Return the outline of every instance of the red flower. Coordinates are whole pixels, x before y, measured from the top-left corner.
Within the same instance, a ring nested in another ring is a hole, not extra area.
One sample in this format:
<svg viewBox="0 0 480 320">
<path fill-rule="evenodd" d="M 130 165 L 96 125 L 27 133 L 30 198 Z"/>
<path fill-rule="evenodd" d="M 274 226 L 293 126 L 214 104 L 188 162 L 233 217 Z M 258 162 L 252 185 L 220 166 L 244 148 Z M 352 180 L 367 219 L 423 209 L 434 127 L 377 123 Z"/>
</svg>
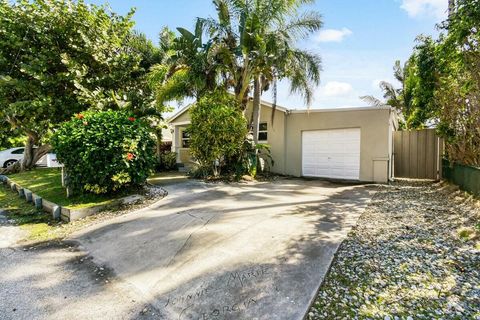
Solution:
<svg viewBox="0 0 480 320">
<path fill-rule="evenodd" d="M 127 153 L 126 157 L 128 161 L 130 161 L 134 159 L 135 157 L 135 155 L 134 154 L 129 152 L 130 153 Z"/>
<path fill-rule="evenodd" d="M 128 120 L 134 122 L 136 119 L 133 117 L 129 117 Z"/>
<path fill-rule="evenodd" d="M 77 114 L 76 117 L 78 119 L 83 119 L 84 117 L 84 115 L 80 113 L 81 114 Z"/>
</svg>

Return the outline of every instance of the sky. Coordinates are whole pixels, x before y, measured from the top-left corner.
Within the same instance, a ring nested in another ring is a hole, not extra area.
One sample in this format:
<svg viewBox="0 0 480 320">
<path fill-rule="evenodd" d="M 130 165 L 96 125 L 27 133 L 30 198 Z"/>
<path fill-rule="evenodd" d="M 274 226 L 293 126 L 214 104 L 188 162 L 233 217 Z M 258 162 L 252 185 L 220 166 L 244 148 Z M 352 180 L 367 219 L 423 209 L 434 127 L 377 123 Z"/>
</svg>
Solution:
<svg viewBox="0 0 480 320">
<path fill-rule="evenodd" d="M 321 85 L 315 90 L 314 101 L 310 106 L 305 105 L 302 96 L 290 95 L 288 81 L 279 84 L 277 104 L 290 109 L 354 107 L 367 105 L 358 97 L 366 95 L 382 96 L 377 84 L 382 80 L 394 82 L 392 68 L 396 60 L 405 61 L 410 55 L 415 44 L 415 39 L 419 34 L 437 35 L 435 24 L 445 19 L 448 0 L 318 0 L 304 9 L 316 10 L 322 15 L 324 24 L 321 30 L 298 43 L 299 47 L 319 54 L 322 58 Z M 86 3 L 108 4 L 115 13 L 126 14 L 132 6 L 136 8 L 134 19 L 136 23 L 135 29 L 144 33 L 157 44 L 159 32 L 165 25 L 175 30 L 179 26 L 192 30 L 196 17 L 204 17 L 215 16 L 211 0 L 111 0 L 107 2 L 102 0 L 87 0 Z M 267 92 L 262 96 L 263 100 L 272 101 L 272 94 Z"/>
</svg>

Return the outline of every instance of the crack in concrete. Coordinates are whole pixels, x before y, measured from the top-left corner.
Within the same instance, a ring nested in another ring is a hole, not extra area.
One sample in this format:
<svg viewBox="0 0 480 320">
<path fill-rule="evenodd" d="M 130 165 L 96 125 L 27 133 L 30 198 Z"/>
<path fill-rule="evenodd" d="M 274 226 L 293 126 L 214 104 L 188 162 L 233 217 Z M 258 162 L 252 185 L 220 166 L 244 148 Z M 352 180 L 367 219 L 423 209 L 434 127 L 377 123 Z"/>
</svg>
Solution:
<svg viewBox="0 0 480 320">
<path fill-rule="evenodd" d="M 200 227 L 191 232 L 179 250 L 177 250 L 173 257 L 172 257 L 167 265 L 167 268 L 170 267 L 173 262 L 178 255 L 184 250 L 187 245 L 187 244 L 193 235 L 194 234 L 199 230 L 204 228 L 214 217 L 213 215 L 210 219 L 209 219 Z"/>
</svg>

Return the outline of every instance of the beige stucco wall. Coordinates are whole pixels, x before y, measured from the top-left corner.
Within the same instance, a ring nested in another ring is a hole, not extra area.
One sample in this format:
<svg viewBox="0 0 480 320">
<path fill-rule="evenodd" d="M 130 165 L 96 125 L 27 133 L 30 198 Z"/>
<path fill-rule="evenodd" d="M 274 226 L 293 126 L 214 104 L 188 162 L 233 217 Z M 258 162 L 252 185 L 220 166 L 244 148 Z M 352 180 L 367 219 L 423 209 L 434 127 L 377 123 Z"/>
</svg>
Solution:
<svg viewBox="0 0 480 320">
<path fill-rule="evenodd" d="M 271 147 L 271 155 L 274 161 L 274 165 L 270 168 L 272 172 L 283 174 L 285 169 L 284 157 L 285 141 L 285 112 L 278 110 L 275 111 L 275 115 L 272 123 L 272 108 L 266 105 L 262 105 L 260 116 L 260 123 L 267 123 L 268 136 L 268 140 L 266 143 Z M 252 112 L 252 105 L 250 102 L 244 114 L 249 122 L 251 120 Z"/>
<path fill-rule="evenodd" d="M 182 123 L 186 122 L 190 122 L 190 116 L 188 110 L 190 109 L 187 109 L 184 113 L 180 114 L 177 118 L 174 119 L 174 123 L 173 121 L 172 124 Z"/>
<path fill-rule="evenodd" d="M 267 144 L 271 146 L 272 157 L 274 160 L 274 165 L 271 170 L 278 173 L 283 173 L 284 169 L 284 153 L 283 155 L 284 146 L 285 112 L 278 110 L 275 111 L 275 116 L 272 123 L 272 109 L 270 106 L 262 104 L 260 122 L 266 122 L 268 129 L 268 139 Z M 185 153 L 185 149 L 180 148 L 181 134 L 181 130 L 187 126 L 190 121 L 190 116 L 188 110 L 187 110 L 175 118 L 174 121 L 170 122 L 170 126 L 174 129 L 172 148 L 173 151 L 177 153 L 177 162 L 182 163 L 182 158 L 180 154 Z M 247 121 L 250 121 L 252 116 L 252 103 L 249 101 L 245 114 Z"/>
<path fill-rule="evenodd" d="M 272 171 L 276 173 L 295 176 L 302 176 L 302 131 L 313 130 L 321 130 L 351 128 L 360 128 L 361 135 L 360 181 L 387 182 L 391 174 L 391 164 L 393 123 L 390 109 L 369 109 L 322 111 L 312 110 L 308 112 L 286 112 L 276 109 L 274 120 L 272 124 L 272 108 L 267 105 L 262 105 L 261 114 L 261 122 L 266 122 L 268 126 L 268 143 L 271 148 L 271 154 L 275 162 Z M 171 122 L 171 126 L 175 128 L 173 145 L 175 151 L 179 152 L 180 129 L 190 121 L 190 117 L 187 111 Z M 250 122 L 252 111 L 252 106 L 250 102 L 244 115 Z"/>
<path fill-rule="evenodd" d="M 314 111 L 307 113 L 293 113 L 287 116 L 285 160 L 285 174 L 296 176 L 302 176 L 302 131 L 313 130 L 338 129 L 347 128 L 361 128 L 361 140 L 360 181 L 369 181 L 386 182 L 388 177 L 390 154 L 390 137 L 391 123 L 390 110 L 386 109 L 379 109 L 375 110 L 365 109 L 366 110 L 318 112 Z"/>
</svg>

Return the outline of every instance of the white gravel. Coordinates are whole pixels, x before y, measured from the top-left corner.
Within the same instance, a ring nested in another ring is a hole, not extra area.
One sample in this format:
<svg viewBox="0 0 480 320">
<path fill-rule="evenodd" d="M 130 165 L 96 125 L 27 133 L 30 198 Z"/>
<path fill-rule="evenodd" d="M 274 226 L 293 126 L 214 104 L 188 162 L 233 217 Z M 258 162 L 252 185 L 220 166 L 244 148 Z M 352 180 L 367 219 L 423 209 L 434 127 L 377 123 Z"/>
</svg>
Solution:
<svg viewBox="0 0 480 320">
<path fill-rule="evenodd" d="M 480 319 L 480 209 L 471 198 L 466 201 L 464 196 L 441 185 L 423 181 L 401 180 L 387 186 L 380 186 L 378 192 L 352 232 L 340 248 L 320 290 L 316 300 L 306 319 L 408 319 Z M 466 235 L 462 235 L 462 230 L 467 230 Z"/>
</svg>

